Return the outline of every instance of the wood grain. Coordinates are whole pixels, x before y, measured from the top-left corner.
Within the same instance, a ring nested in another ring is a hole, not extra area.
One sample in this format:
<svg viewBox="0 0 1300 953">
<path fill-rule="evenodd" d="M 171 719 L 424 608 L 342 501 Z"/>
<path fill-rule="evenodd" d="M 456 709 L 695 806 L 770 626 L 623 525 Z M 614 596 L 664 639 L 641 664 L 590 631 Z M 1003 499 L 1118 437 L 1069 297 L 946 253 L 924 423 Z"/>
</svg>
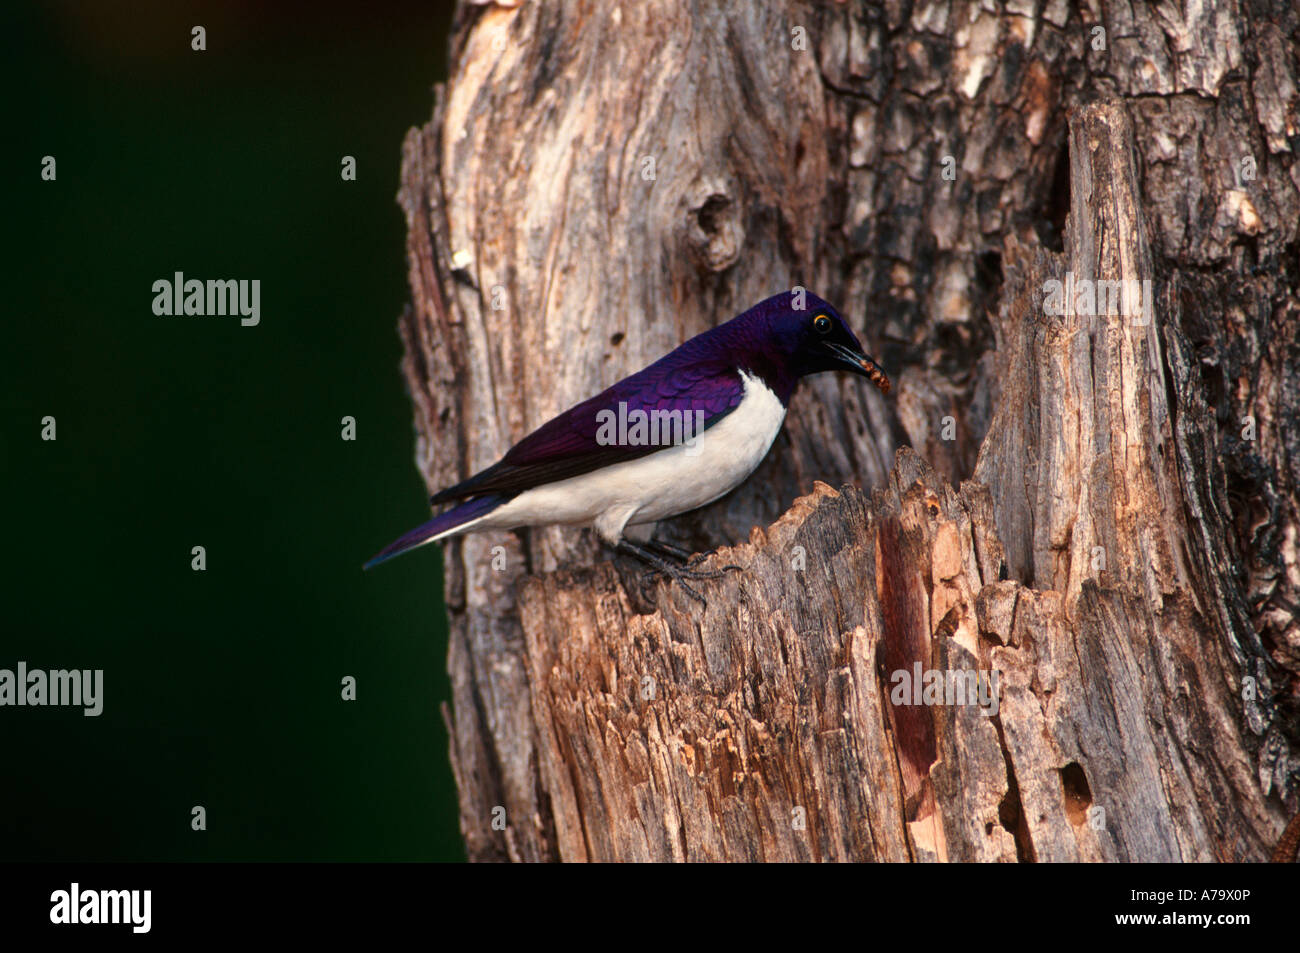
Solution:
<svg viewBox="0 0 1300 953">
<path fill-rule="evenodd" d="M 489 464 L 534 426 L 765 296 L 800 283 L 838 303 L 896 383 L 889 399 L 860 381 L 825 375 L 800 391 L 772 455 L 736 494 L 661 528 L 665 538 L 700 549 L 739 541 L 711 559 L 745 567 L 709 589 L 707 610 L 668 588 L 644 598 L 583 532 L 559 529 L 468 537 L 445 548 L 452 698 L 445 708 L 468 854 L 474 860 L 1262 860 L 1295 810 L 1300 767 L 1300 507 L 1300 123 L 1297 82 L 1300 13 L 1286 6 L 1212 1 L 1187 8 L 1018 3 L 572 2 L 462 5 L 453 30 L 450 81 L 437 88 L 433 118 L 404 143 L 403 180 L 412 301 L 401 322 L 420 468 L 431 493 Z M 998 673 L 999 708 L 893 705 L 892 677 L 911 667 Z M 1151 281 L 1149 319 L 1045 310 L 1044 282 L 1074 279 Z"/>
</svg>

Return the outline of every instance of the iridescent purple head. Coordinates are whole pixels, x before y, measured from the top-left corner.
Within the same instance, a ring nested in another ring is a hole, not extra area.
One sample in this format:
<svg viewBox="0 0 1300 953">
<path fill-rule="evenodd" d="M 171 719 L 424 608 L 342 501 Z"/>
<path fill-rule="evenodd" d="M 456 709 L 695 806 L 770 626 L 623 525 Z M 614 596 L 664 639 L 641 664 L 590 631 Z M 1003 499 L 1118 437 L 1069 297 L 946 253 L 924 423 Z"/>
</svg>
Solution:
<svg viewBox="0 0 1300 953">
<path fill-rule="evenodd" d="M 787 400 L 799 378 L 827 371 L 846 370 L 869 379 L 887 394 L 890 388 L 889 379 L 873 358 L 865 353 L 859 341 L 837 310 L 826 301 L 810 292 L 797 289 L 767 298 L 722 327 L 733 327 L 732 337 L 739 344 L 753 370 L 766 379 L 783 400 Z"/>
</svg>

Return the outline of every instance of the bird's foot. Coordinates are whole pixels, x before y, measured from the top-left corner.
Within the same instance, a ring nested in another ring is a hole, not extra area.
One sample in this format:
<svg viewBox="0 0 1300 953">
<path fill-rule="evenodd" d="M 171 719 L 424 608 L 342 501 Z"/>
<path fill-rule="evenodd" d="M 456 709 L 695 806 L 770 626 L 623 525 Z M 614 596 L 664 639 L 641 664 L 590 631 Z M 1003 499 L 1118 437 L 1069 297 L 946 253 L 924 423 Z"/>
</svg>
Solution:
<svg viewBox="0 0 1300 953">
<path fill-rule="evenodd" d="M 662 540 L 652 540 L 642 543 L 649 549 L 653 549 L 660 555 L 677 560 L 681 565 L 689 569 L 699 565 L 719 550 L 706 550 L 701 553 L 693 553 L 689 550 Z M 732 563 L 731 566 L 724 566 L 723 569 L 741 569 Z"/>
<path fill-rule="evenodd" d="M 669 560 L 674 560 L 687 567 L 692 567 L 706 560 L 709 556 L 714 554 L 715 550 L 710 550 L 702 552 L 694 552 L 665 541 L 652 539 L 642 544 L 646 548 L 650 549 Z"/>
<path fill-rule="evenodd" d="M 650 539 L 639 545 L 662 556 L 677 560 L 682 563 L 687 563 L 696 555 L 688 550 L 671 543 L 662 540 Z"/>
<path fill-rule="evenodd" d="M 692 554 L 671 544 L 653 541 L 647 544 L 638 544 L 622 539 L 616 547 L 616 551 L 631 556 L 649 567 L 640 580 L 644 596 L 647 588 L 660 578 L 668 578 L 679 584 L 688 595 L 707 607 L 707 600 L 691 585 L 690 581 L 715 580 L 724 577 L 728 571 L 739 571 L 742 567 L 732 564 L 713 570 L 700 570 L 692 567 L 705 558 L 708 554 Z"/>
</svg>

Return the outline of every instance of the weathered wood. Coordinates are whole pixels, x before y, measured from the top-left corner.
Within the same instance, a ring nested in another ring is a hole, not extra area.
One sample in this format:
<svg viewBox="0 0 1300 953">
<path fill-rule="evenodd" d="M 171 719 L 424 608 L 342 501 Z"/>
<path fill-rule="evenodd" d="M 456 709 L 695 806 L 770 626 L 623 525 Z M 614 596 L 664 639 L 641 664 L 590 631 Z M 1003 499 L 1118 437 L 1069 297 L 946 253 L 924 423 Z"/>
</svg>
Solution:
<svg viewBox="0 0 1300 953">
<path fill-rule="evenodd" d="M 889 401 L 859 382 L 827 376 L 800 392 L 775 451 L 742 490 L 662 531 L 691 547 L 750 540 L 713 558 L 746 567 L 710 590 L 707 611 L 662 588 L 648 604 L 583 534 L 568 529 L 470 537 L 445 549 L 453 697 L 446 714 L 471 859 L 1263 859 L 1296 801 L 1300 652 L 1300 260 L 1296 10 L 1212 1 L 1189 9 L 974 3 L 800 5 L 663 1 L 632 6 L 575 2 L 462 6 L 452 35 L 453 68 L 430 123 L 406 139 L 403 175 L 413 305 L 401 320 L 421 470 L 432 491 L 489 463 L 533 426 L 767 294 L 801 283 L 838 302 L 898 385 Z M 997 671 L 1001 690 L 996 718 L 969 707 L 891 705 L 891 676 L 919 661 L 924 668 Z M 1044 313 L 1043 282 L 1075 278 L 1152 280 L 1149 319 Z"/>
<path fill-rule="evenodd" d="M 960 497 L 910 452 L 904 452 L 886 490 L 869 504 L 853 487 L 838 493 L 823 483 L 765 531 L 754 529 L 747 544 L 721 550 L 710 564 L 736 563 L 745 570 L 709 587 L 709 606 L 703 610 L 679 591 L 664 591 L 655 613 L 637 614 L 611 569 L 545 575 L 530 581 L 520 596 L 543 781 L 555 811 L 558 855 L 563 859 L 715 860 L 903 860 L 945 844 L 968 859 L 1015 859 L 1015 841 L 998 820 L 1007 778 L 995 722 L 972 708 L 936 709 L 938 737 L 957 735 L 962 757 L 945 762 L 945 787 L 959 806 L 960 827 L 945 833 L 932 808 L 905 831 L 906 802 L 921 802 L 920 780 L 901 767 L 893 739 L 900 730 L 881 685 L 885 639 L 918 635 L 928 650 L 932 626 L 945 628 L 944 651 L 963 655 L 960 667 L 976 667 L 979 644 L 973 594 L 982 588 L 982 572 L 997 573 L 996 558 L 978 562 L 970 513 L 979 510 L 981 488 Z M 918 613 L 898 613 L 897 600 L 880 599 L 886 577 L 915 572 Z M 925 768 L 935 756 L 935 734 L 913 740 L 924 750 Z M 933 593 L 921 576 L 935 574 Z"/>
<path fill-rule="evenodd" d="M 995 656 L 1009 675 L 1002 719 L 1016 776 L 1071 766 L 1078 783 L 1107 814 L 1095 855 L 1105 859 L 1198 860 L 1264 857 L 1277 822 L 1259 789 L 1241 710 L 1240 687 L 1256 637 L 1240 593 L 1232 583 L 1212 459 L 1205 455 L 1210 422 L 1194 386 L 1176 313 L 1177 301 L 1156 272 L 1140 195 L 1132 124 L 1122 104 L 1081 109 L 1071 122 L 1071 207 L 1062 256 L 1008 242 L 1008 282 L 997 329 L 1007 355 L 1004 389 L 975 474 L 991 490 L 999 533 L 1007 540 L 1011 576 L 1053 597 L 1043 631 Z M 1045 289 L 1052 280 L 1064 286 L 1059 315 L 1045 314 Z M 1029 817 L 1040 817 L 1053 806 L 1025 797 Z M 1116 288 L 1152 289 L 1126 305 Z M 1049 692 L 1031 690 L 1047 671 L 1055 683 Z M 1041 859 L 1075 859 L 1053 850 Z"/>
</svg>

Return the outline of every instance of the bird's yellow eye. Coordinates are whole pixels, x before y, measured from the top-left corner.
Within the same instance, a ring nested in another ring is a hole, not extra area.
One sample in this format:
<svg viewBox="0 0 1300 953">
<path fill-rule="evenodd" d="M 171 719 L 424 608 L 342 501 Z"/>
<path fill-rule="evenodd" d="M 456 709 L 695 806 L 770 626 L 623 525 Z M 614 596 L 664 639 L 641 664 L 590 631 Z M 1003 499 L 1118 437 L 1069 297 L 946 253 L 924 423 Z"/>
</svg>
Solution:
<svg viewBox="0 0 1300 953">
<path fill-rule="evenodd" d="M 819 333 L 824 334 L 828 333 L 831 329 L 832 323 L 829 317 L 825 313 L 815 317 L 813 323 L 814 327 Z"/>
</svg>

